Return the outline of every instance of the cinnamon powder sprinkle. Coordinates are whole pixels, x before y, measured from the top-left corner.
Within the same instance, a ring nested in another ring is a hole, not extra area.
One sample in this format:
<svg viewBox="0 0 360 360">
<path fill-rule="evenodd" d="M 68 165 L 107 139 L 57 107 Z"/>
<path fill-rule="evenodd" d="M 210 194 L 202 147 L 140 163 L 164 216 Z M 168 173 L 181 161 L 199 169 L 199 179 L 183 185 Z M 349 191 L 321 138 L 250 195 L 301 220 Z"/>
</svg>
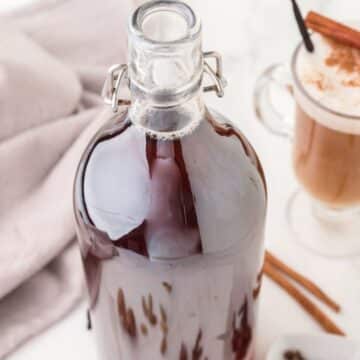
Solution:
<svg viewBox="0 0 360 360">
<path fill-rule="evenodd" d="M 360 86 L 360 49 L 355 48 L 338 42 L 334 40 L 329 38 L 325 38 L 331 48 L 331 52 L 325 60 L 325 64 L 330 67 L 337 67 L 341 71 L 343 71 L 354 76 L 351 80 L 347 81 L 343 81 L 343 85 L 348 86 L 356 87 Z"/>
<path fill-rule="evenodd" d="M 330 82 L 323 73 L 319 72 L 319 73 L 312 74 L 308 76 L 305 77 L 305 81 L 308 83 L 312 84 L 317 87 L 320 91 L 331 90 L 332 88 L 332 86 Z"/>
<path fill-rule="evenodd" d="M 347 87 L 360 87 L 360 75 L 359 78 L 355 79 L 347 80 L 342 81 L 342 84 Z"/>
</svg>

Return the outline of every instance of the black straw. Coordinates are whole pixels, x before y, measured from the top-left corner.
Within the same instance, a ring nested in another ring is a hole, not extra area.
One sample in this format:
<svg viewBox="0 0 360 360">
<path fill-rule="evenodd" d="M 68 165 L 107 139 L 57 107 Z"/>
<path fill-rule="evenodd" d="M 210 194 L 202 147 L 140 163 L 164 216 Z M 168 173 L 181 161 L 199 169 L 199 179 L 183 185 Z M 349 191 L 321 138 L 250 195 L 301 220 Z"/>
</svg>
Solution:
<svg viewBox="0 0 360 360">
<path fill-rule="evenodd" d="M 309 34 L 309 33 L 304 20 L 302 16 L 301 12 L 296 2 L 296 0 L 291 0 L 292 2 L 295 18 L 296 20 L 307 51 L 312 52 L 314 51 L 314 46 Z"/>
</svg>

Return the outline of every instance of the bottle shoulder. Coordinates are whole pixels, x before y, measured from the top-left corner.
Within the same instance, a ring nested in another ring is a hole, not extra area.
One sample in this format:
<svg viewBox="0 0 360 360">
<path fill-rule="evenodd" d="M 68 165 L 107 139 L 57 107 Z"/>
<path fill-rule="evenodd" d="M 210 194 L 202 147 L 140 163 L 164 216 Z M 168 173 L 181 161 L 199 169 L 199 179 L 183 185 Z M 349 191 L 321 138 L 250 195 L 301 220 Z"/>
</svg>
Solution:
<svg viewBox="0 0 360 360">
<path fill-rule="evenodd" d="M 259 173 L 266 190 L 266 182 L 261 164 L 256 152 L 248 140 L 235 123 L 229 120 L 215 110 L 211 109 L 206 111 L 206 115 L 196 128 L 192 129 L 187 135 L 173 139 L 158 141 L 158 144 L 172 144 L 179 143 L 191 149 L 193 147 L 197 148 L 202 147 L 209 148 L 209 141 L 215 142 L 212 145 L 216 146 L 216 153 L 219 158 L 228 156 L 242 163 L 242 167 L 254 167 Z M 119 159 L 132 151 L 136 151 L 145 152 L 144 145 L 149 138 L 157 139 L 153 135 L 149 136 L 143 128 L 140 129 L 133 124 L 126 110 L 121 115 L 111 117 L 107 123 L 101 128 L 88 145 L 84 152 L 80 163 L 86 163 L 93 162 L 95 157 L 100 154 L 105 155 L 116 155 Z M 111 162 L 112 156 L 110 156 L 99 163 L 100 166 Z M 82 175 L 82 171 L 86 172 L 87 166 L 83 167 L 79 166 L 77 176 Z M 122 154 L 118 153 L 121 149 Z M 197 157 L 195 153 L 193 157 Z"/>
<path fill-rule="evenodd" d="M 266 187 L 261 166 L 255 152 L 247 140 L 235 126 L 214 113 L 209 113 L 193 132 L 179 139 L 159 141 L 134 126 L 126 115 L 102 129 L 89 146 L 80 164 L 75 186 L 75 209 L 82 210 L 84 218 L 93 225 L 106 233 L 114 242 L 147 223 L 147 237 L 176 237 L 188 239 L 180 252 L 191 253 L 199 247 L 199 237 L 206 238 L 206 243 L 201 244 L 207 252 L 218 247 L 219 227 L 222 228 L 223 246 L 234 241 L 230 234 L 237 234 L 240 238 L 245 237 L 257 226 L 263 224 L 266 207 Z M 157 242 L 156 249 L 162 242 Z"/>
</svg>

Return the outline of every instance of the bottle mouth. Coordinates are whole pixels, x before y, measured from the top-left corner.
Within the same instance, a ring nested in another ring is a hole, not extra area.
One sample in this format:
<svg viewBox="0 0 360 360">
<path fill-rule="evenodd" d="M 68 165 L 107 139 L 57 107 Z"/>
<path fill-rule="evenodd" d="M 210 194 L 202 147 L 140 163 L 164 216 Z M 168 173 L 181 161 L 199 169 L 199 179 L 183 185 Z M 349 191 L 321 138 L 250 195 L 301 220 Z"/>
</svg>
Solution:
<svg viewBox="0 0 360 360">
<path fill-rule="evenodd" d="M 194 40 L 200 34 L 201 28 L 200 22 L 192 9 L 186 4 L 180 1 L 175 0 L 154 0 L 146 3 L 138 8 L 133 14 L 130 20 L 130 33 L 134 34 L 139 40 L 143 40 L 151 44 L 162 44 L 167 45 L 183 43 Z"/>
</svg>

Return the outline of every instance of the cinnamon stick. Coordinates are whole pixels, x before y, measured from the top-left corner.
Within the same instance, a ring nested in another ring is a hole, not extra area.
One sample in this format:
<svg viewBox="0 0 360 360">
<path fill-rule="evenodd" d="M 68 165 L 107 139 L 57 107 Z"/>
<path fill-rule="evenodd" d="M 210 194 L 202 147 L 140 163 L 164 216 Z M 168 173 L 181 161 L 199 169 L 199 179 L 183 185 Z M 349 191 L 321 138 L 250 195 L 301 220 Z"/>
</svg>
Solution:
<svg viewBox="0 0 360 360">
<path fill-rule="evenodd" d="M 279 271 L 272 265 L 268 262 L 265 262 L 264 267 L 264 273 L 286 291 L 291 297 L 302 306 L 305 311 L 309 313 L 318 323 L 324 330 L 330 333 L 338 335 L 345 336 L 345 334 L 324 312 L 314 303 L 310 300 L 303 294 Z"/>
<path fill-rule="evenodd" d="M 341 23 L 340 23 L 313 11 L 310 11 L 307 16 L 305 20 L 306 26 L 314 31 L 333 39 L 343 44 L 351 46 L 360 49 L 360 31 L 358 31 Z"/>
<path fill-rule="evenodd" d="M 308 291 L 333 310 L 338 313 L 341 309 L 339 305 L 325 293 L 314 283 L 309 279 L 305 277 L 296 271 L 294 270 L 284 263 L 274 255 L 266 250 L 265 261 L 267 261 L 276 268 L 291 278 L 303 287 L 307 289 Z"/>
</svg>

